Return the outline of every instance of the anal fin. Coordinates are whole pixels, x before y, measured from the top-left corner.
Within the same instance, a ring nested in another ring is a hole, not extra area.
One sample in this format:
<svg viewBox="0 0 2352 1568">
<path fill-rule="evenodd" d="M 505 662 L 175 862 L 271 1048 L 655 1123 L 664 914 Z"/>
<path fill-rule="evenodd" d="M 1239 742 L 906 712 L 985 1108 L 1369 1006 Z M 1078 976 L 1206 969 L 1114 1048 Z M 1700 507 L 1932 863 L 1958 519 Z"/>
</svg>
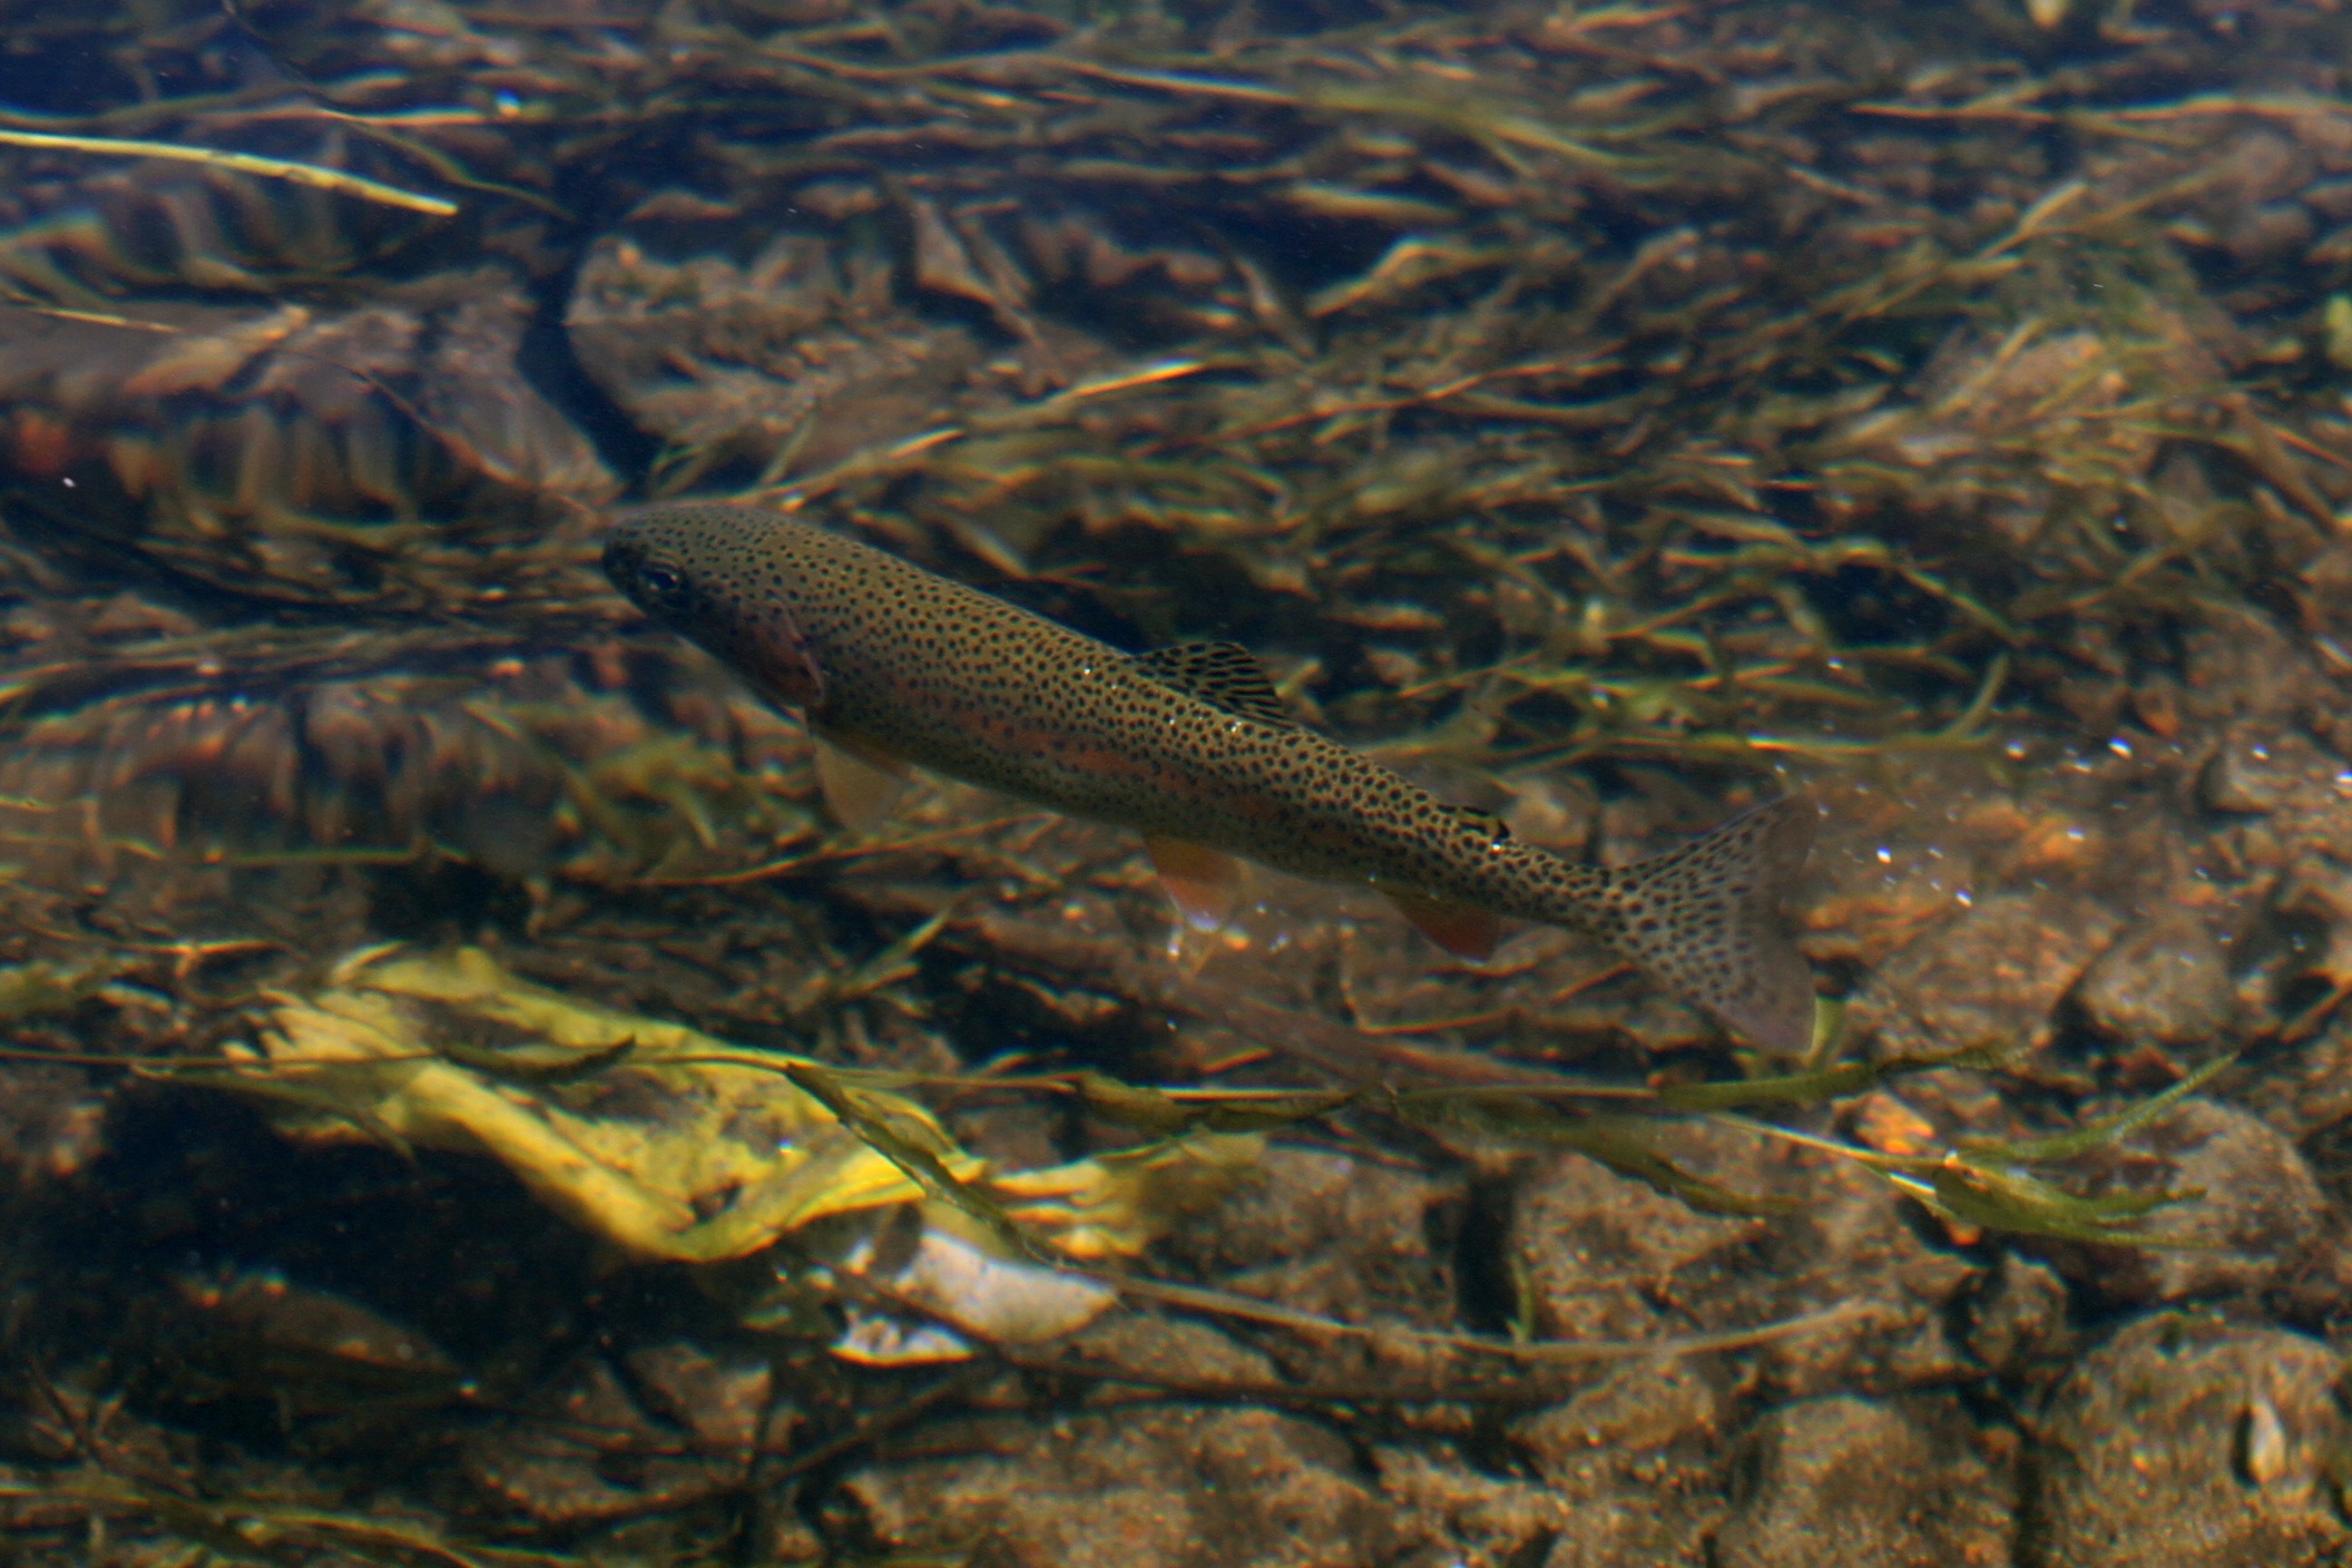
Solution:
<svg viewBox="0 0 2352 1568">
<path fill-rule="evenodd" d="M 1386 896 L 1414 928 L 1450 954 L 1476 963 L 1489 958 L 1501 940 L 1502 920 L 1490 910 L 1457 901 L 1390 889 Z"/>
<path fill-rule="evenodd" d="M 908 785 L 910 776 L 904 763 L 885 753 L 813 732 L 816 777 L 828 812 L 842 827 L 856 835 L 866 834 L 887 817 Z"/>
<path fill-rule="evenodd" d="M 1201 931 L 1221 929 L 1231 916 L 1239 900 L 1241 866 L 1232 855 L 1188 840 L 1146 836 L 1145 847 L 1162 884 L 1185 923 Z"/>
</svg>

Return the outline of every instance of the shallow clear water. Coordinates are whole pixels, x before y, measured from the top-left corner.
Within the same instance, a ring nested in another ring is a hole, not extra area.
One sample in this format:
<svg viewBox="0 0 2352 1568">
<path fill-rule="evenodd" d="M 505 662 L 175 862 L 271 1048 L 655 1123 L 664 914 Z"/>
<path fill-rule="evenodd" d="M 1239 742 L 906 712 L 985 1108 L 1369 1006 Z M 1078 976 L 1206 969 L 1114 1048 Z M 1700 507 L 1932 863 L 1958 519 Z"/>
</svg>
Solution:
<svg viewBox="0 0 2352 1568">
<path fill-rule="evenodd" d="M 1039 5 L 793 0 L 0 5 L 0 1559 L 12 1563 L 2321 1563 L 2344 1553 L 2345 1138 L 2352 460 L 2352 25 L 2330 5 Z M 1252 874 L 1227 921 L 1187 928 L 1132 834 L 927 775 L 874 823 L 846 826 L 798 716 L 631 607 L 598 567 L 614 509 L 688 495 L 781 508 L 1132 652 L 1197 640 L 1242 644 L 1290 717 L 1573 859 L 1623 866 L 1791 790 L 1826 808 L 1810 871 L 1783 891 L 1823 1005 L 1812 1052 L 1773 1060 L 1572 931 L 1516 925 L 1484 960 L 1424 943 L 1373 890 Z"/>
</svg>

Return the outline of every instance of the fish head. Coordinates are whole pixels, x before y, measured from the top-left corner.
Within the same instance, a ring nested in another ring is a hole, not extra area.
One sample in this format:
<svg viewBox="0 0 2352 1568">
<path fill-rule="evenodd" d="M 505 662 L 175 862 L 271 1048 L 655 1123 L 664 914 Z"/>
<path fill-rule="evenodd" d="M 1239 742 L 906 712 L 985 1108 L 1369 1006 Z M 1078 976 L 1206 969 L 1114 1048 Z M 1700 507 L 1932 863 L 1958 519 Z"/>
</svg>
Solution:
<svg viewBox="0 0 2352 1568">
<path fill-rule="evenodd" d="M 602 558 L 603 569 L 614 586 L 648 616 L 690 636 L 702 598 L 701 580 L 692 568 L 690 543 L 662 514 L 662 508 L 621 514 L 607 538 Z"/>
<path fill-rule="evenodd" d="M 823 709 L 825 685 L 822 670 L 789 604 L 778 590 L 774 571 L 761 569 L 761 550 L 777 521 L 761 509 L 742 505 L 689 503 L 637 508 L 616 516 L 603 553 L 603 568 L 616 588 L 650 616 L 735 668 L 772 700 L 809 712 Z"/>
</svg>

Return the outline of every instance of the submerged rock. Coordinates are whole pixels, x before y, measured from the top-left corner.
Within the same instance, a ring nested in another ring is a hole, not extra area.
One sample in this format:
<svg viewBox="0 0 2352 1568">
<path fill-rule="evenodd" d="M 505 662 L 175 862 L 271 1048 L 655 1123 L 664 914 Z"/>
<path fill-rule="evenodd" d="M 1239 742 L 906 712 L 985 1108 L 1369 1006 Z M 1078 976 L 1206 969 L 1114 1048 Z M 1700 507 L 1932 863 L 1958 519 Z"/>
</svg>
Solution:
<svg viewBox="0 0 2352 1568">
<path fill-rule="evenodd" d="M 1179 1407 L 991 1423 L 969 1430 L 959 1457 L 864 1467 L 844 1483 L 874 1536 L 894 1551 L 957 1551 L 998 1568 L 1351 1568 L 1386 1561 L 1395 1545 L 1389 1507 L 1360 1478 L 1346 1444 L 1322 1426 L 1265 1409 Z"/>
<path fill-rule="evenodd" d="M 1729 1380 L 1691 1362 L 1625 1365 L 1570 1400 L 1522 1419 L 1510 1429 L 1513 1442 L 1531 1459 L 1566 1515 L 1566 1522 L 1544 1563 L 1546 1568 L 1645 1568 L 1672 1563 L 1703 1564 L 1706 1536 L 1724 1511 L 1722 1429 L 1734 1403 Z"/>
<path fill-rule="evenodd" d="M 2055 1392 L 2042 1419 L 2023 1563 L 2029 1568 L 2282 1568 L 2343 1561 L 2352 1536 L 2336 1500 L 2335 1459 L 2352 1441 L 2352 1426 L 2334 1396 L 2342 1362 L 2322 1343 L 2282 1330 L 2231 1327 L 2214 1320 L 2168 1313 L 2136 1322 L 2086 1357 Z"/>
<path fill-rule="evenodd" d="M 2196 1045 L 2221 1037 L 2231 1024 L 2235 1000 L 2224 954 L 2200 921 L 2184 911 L 2164 911 L 2126 932 L 2093 963 L 2075 988 L 2074 998 L 2087 1019 L 2103 1032 L 2122 1041 L 2171 1047 Z"/>
<path fill-rule="evenodd" d="M 1706 1215 L 1581 1155 L 1563 1155 L 1538 1166 L 1522 1187 L 1511 1220 L 1512 1241 L 1536 1321 L 1544 1336 L 1565 1339 L 1634 1339 L 1664 1331 L 1664 1311 L 1678 1304 L 1703 1301 L 1718 1307 L 1769 1227 L 1761 1218 Z"/>
<path fill-rule="evenodd" d="M 1781 1397 L 1906 1388 L 1951 1378 L 1972 1364 L 1952 1336 L 1947 1308 L 1976 1272 L 1966 1258 L 1929 1244 L 1895 1193 L 1880 1178 L 1848 1163 L 1805 1152 L 1762 1152 L 1743 1133 L 1691 1128 L 1676 1142 L 1675 1156 L 1733 1191 L 1790 1200 L 1794 1212 L 1763 1218 L 1707 1215 L 1581 1156 L 1564 1156 L 1536 1168 L 1512 1216 L 1511 1237 L 1535 1321 L 1544 1336 L 1572 1340 L 1641 1340 L 1753 1329 L 1822 1313 L 1820 1323 L 1759 1346 L 1755 1376 L 1764 1389 Z"/>
<path fill-rule="evenodd" d="M 1420 1174 L 1327 1151 L 1276 1146 L 1227 1202 L 1192 1219 L 1171 1237 L 1171 1249 L 1230 1289 L 1351 1323 L 1433 1331 L 1454 1328 L 1456 1300 L 1450 1244 L 1462 1205 L 1452 1187 Z M 1363 1376 L 1375 1387 L 1400 1375 L 1428 1376 L 1427 1368 L 1402 1366 L 1421 1354 L 1400 1342 L 1351 1340 L 1271 1346 L 1277 1362 L 1294 1375 L 1314 1381 Z"/>
<path fill-rule="evenodd" d="M 1711 1568 L 1811 1568 L 1822 1563 L 1869 1564 L 1874 1568 L 2000 1568 L 2011 1562 L 2013 1486 L 2005 1463 L 1988 1459 L 1972 1440 L 1972 1426 L 1954 1395 L 1883 1405 L 1843 1395 L 1805 1401 L 1768 1412 L 1742 1445 L 1747 1483 L 1714 1542 Z"/>
<path fill-rule="evenodd" d="M 2063 1371 L 2076 1346 L 2076 1337 L 2068 1321 L 2068 1292 L 2063 1280 L 2050 1266 L 2005 1252 L 1999 1265 L 1965 1302 L 1967 1347 L 1983 1364 L 2006 1382 L 2046 1383 Z"/>
<path fill-rule="evenodd" d="M 1549 1568 L 1610 1563 L 1589 1514 L 1578 1510 L 1545 1481 L 1495 1474 L 1465 1462 L 1460 1455 L 1403 1442 L 1382 1445 L 1373 1451 L 1384 1495 L 1398 1505 L 1400 1539 L 1412 1542 L 1386 1568 L 1444 1568 L 1465 1563 L 1540 1563 Z M 1672 1559 L 1651 1554 L 1635 1560 L 1643 1564 L 1663 1564 Z"/>
<path fill-rule="evenodd" d="M 1853 1002 L 1849 1025 L 1857 1037 L 1875 1037 L 1880 1056 L 1907 1057 L 1990 1044 L 2038 1047 L 2050 1038 L 2053 1009 L 2101 952 L 2116 927 L 2116 917 L 2098 903 L 2056 891 L 2000 893 L 1919 940 L 1878 968 Z"/>
<path fill-rule="evenodd" d="M 68 1176 L 83 1168 L 101 1147 L 106 1098 L 81 1068 L 37 1064 L 0 1064 L 0 1173 L 28 1187 L 43 1180 Z"/>
<path fill-rule="evenodd" d="M 2253 1114 L 2201 1097 L 2191 1097 L 2124 1146 L 2105 1152 L 2109 1184 L 2123 1191 L 2200 1195 L 2169 1207 L 2151 1222 L 2151 1231 L 2167 1244 L 2149 1248 L 2067 1247 L 2053 1254 L 2061 1268 L 2106 1300 L 2134 1302 L 2169 1301 L 2263 1289 L 2294 1270 L 2319 1238 L 2328 1204 L 2297 1148 Z"/>
<path fill-rule="evenodd" d="M 778 1396 L 766 1358 L 678 1342 L 640 1348 L 627 1355 L 625 1377 L 602 1355 L 584 1358 L 564 1381 L 551 1385 L 517 1417 L 473 1435 L 463 1447 L 464 1471 L 481 1493 L 550 1525 L 569 1525 L 673 1510 L 741 1486 L 759 1451 L 786 1447 L 797 1416 Z"/>
</svg>

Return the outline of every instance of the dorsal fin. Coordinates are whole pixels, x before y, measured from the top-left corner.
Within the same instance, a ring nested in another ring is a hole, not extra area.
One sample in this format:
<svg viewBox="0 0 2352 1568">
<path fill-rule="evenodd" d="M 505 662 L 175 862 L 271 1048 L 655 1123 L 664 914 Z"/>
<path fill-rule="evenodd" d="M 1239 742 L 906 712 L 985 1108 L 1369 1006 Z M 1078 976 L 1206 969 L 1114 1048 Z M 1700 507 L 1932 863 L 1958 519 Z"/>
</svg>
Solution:
<svg viewBox="0 0 2352 1568">
<path fill-rule="evenodd" d="M 1272 725 L 1291 728 L 1295 723 L 1267 674 L 1253 654 L 1238 644 L 1228 642 L 1195 642 L 1171 646 L 1133 657 L 1133 664 L 1150 679 L 1240 717 Z"/>
</svg>

